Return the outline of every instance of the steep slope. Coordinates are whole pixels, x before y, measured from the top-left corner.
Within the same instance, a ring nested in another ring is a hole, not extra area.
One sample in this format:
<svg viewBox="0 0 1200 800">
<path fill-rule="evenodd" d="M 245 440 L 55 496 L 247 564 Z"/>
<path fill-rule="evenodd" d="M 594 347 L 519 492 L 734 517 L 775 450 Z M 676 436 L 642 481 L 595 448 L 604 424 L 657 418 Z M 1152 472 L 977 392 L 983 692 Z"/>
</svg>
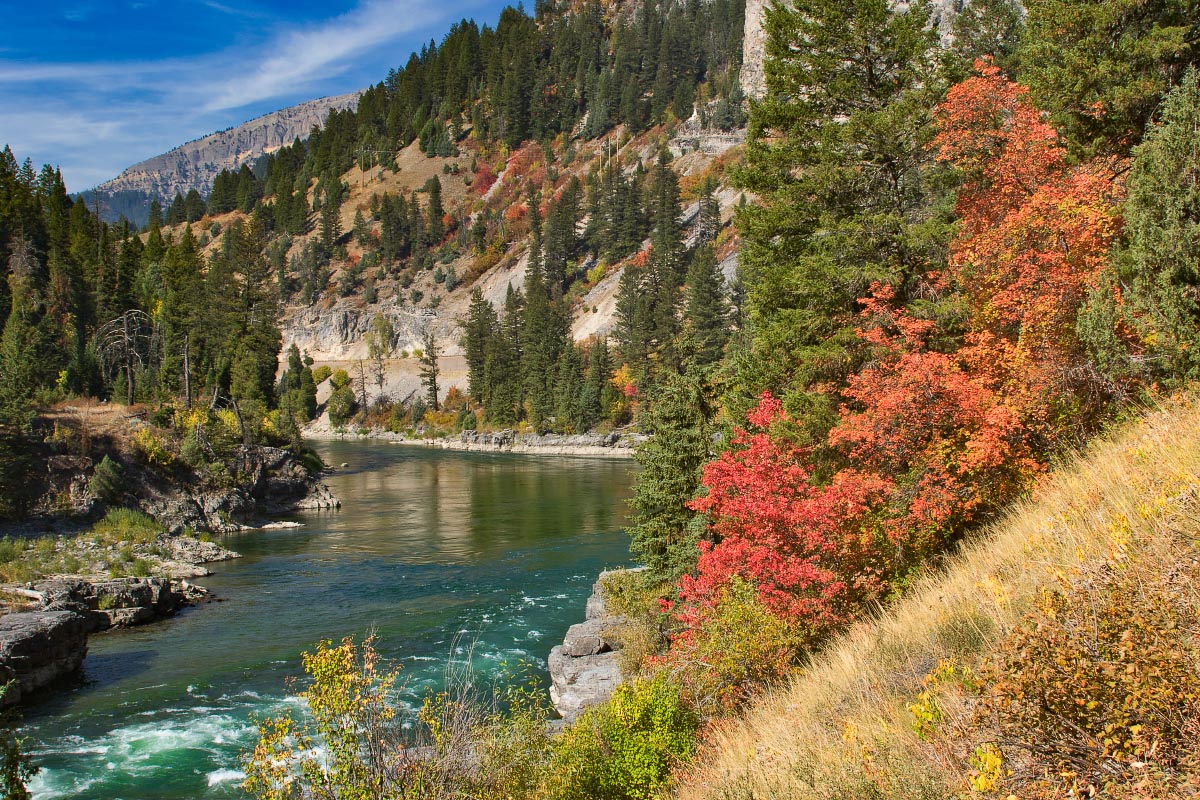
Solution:
<svg viewBox="0 0 1200 800">
<path fill-rule="evenodd" d="M 1087 796 L 1096 772 L 1141 790 L 1102 796 L 1178 797 L 1173 786 L 1197 786 L 1195 739 L 1186 736 L 1197 727 L 1196 703 L 1183 686 L 1200 680 L 1194 660 L 1190 668 L 1170 659 L 1196 649 L 1197 490 L 1200 486 L 1200 419 L 1195 398 L 1156 408 L 1047 477 L 1035 495 L 1017 504 L 995 528 L 967 543 L 944 570 L 928 573 L 897 603 L 832 643 L 792 682 L 767 693 L 740 717 L 715 732 L 676 792 L 680 798 L 898 798 Z M 1041 721 L 1018 724 L 1022 687 L 1042 705 Z M 1140 713 L 1159 741 L 1123 738 Z M 1097 732 L 1122 713 L 1133 714 L 1106 734 L 1124 745 L 1108 750 Z M 1153 692 L 1170 663 L 1180 668 L 1164 694 Z M 1059 729 L 1052 723 L 1063 707 L 1082 709 Z M 1183 731 L 1183 743 L 1171 740 L 1171 730 Z M 1147 637 L 1157 640 L 1153 648 L 1137 646 Z"/>
<path fill-rule="evenodd" d="M 119 176 L 96 187 L 86 194 L 90 200 L 94 193 L 99 193 L 102 199 L 129 193 L 143 197 L 146 204 L 156 196 L 165 206 L 177 193 L 185 194 L 192 188 L 207 196 L 216 177 L 224 169 L 235 171 L 243 164 L 251 164 L 260 157 L 309 134 L 312 128 L 323 124 L 330 110 L 352 108 L 357 104 L 361 91 L 342 95 L 315 99 L 262 116 L 230 129 L 208 135 L 126 168 Z"/>
</svg>

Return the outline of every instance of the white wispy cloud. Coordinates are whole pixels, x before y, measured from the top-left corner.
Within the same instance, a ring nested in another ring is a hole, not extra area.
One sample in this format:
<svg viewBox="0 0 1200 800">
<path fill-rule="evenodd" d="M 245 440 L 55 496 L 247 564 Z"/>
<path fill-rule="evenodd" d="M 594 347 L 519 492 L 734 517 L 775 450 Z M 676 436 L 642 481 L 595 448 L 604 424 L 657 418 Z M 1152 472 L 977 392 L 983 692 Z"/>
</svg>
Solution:
<svg viewBox="0 0 1200 800">
<path fill-rule="evenodd" d="M 343 72 L 354 56 L 433 23 L 444 15 L 446 10 L 424 0 L 417 2 L 387 2 L 377 0 L 365 3 L 352 11 L 310 28 L 288 31 L 275 42 L 270 55 L 261 59 L 249 74 L 230 76 L 219 93 L 205 106 L 209 110 L 235 108 L 283 93 L 318 77 Z"/>
<path fill-rule="evenodd" d="M 29 64 L 0 60 L 0 143 L 8 142 L 19 155 L 61 165 L 72 190 L 86 188 L 115 175 L 125 167 L 194 138 L 246 121 L 250 117 L 299 100 L 361 88 L 345 84 L 345 76 L 390 43 L 458 16 L 463 10 L 435 0 L 364 0 L 355 9 L 312 25 L 272 25 L 264 37 L 193 57 L 152 60 Z M 408 52 L 399 50 L 389 63 L 402 64 Z M 198 0 L 208 5 L 223 5 L 217 0 Z"/>
</svg>

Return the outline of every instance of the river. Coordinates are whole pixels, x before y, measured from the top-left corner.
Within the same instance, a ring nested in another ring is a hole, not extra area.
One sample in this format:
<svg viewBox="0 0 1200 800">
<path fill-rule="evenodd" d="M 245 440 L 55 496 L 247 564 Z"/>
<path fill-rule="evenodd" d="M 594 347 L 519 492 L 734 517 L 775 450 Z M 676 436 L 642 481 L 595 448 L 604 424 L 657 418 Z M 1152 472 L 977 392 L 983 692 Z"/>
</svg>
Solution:
<svg viewBox="0 0 1200 800">
<path fill-rule="evenodd" d="M 401 702 L 415 710 L 426 693 L 441 686 L 448 658 L 470 652 L 475 671 L 484 677 L 505 674 L 509 666 L 531 661 L 542 667 L 548 651 L 581 616 L 592 583 L 600 569 L 627 563 L 627 538 L 621 530 L 634 466 L 627 460 L 473 454 L 367 442 L 322 442 L 316 446 L 328 464 L 348 463 L 326 480 L 344 505 L 340 511 L 296 513 L 302 528 L 251 532 L 229 537 L 226 545 L 244 554 L 242 559 L 210 565 L 216 575 L 199 581 L 221 598 L 156 625 L 91 637 L 82 682 L 26 712 L 25 731 L 41 771 L 29 785 L 35 799 L 76 798 L 111 800 L 241 797 L 239 757 L 255 740 L 254 718 L 296 702 L 287 680 L 300 674 L 299 654 L 321 639 L 377 631 L 380 651 L 404 665 Z"/>
</svg>

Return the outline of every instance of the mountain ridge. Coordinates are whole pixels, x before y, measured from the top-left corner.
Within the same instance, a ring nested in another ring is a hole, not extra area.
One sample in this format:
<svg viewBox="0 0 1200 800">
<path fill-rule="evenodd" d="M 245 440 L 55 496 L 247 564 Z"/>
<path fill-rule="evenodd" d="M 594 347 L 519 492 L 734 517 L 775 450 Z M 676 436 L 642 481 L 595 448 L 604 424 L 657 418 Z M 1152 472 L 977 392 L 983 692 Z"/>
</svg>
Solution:
<svg viewBox="0 0 1200 800">
<path fill-rule="evenodd" d="M 252 164 L 261 156 L 293 142 L 297 138 L 306 139 L 313 126 L 323 125 L 330 111 L 355 107 L 364 90 L 313 99 L 257 117 L 239 125 L 205 135 L 127 167 L 117 176 L 83 193 L 89 199 L 98 194 L 106 201 L 124 195 L 128 200 L 110 205 L 108 216 L 126 215 L 139 225 L 143 223 L 151 200 L 158 198 L 165 206 L 177 193 L 185 194 L 192 188 L 207 196 L 217 175 L 225 168 L 235 172 L 243 164 Z"/>
</svg>

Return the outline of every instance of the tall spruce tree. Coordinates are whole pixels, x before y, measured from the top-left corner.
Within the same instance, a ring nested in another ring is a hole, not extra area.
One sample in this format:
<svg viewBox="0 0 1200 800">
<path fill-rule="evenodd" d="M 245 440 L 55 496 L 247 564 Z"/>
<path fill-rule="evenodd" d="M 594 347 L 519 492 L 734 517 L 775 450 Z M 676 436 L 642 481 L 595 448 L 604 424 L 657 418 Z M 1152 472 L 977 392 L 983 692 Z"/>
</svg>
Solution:
<svg viewBox="0 0 1200 800">
<path fill-rule="evenodd" d="M 684 331 L 695 340 L 695 358 L 700 365 L 714 364 L 720 360 L 729 337 L 729 306 L 724 289 L 724 280 L 711 247 L 703 246 L 697 250 L 692 259 L 688 274 L 685 296 Z"/>
<path fill-rule="evenodd" d="M 699 487 L 702 467 L 712 458 L 711 409 L 708 388 L 696 373 L 672 374 L 665 378 L 657 399 L 643 419 L 642 428 L 650 437 L 637 451 L 635 456 L 641 467 L 630 503 L 633 513 L 629 530 L 632 552 L 659 578 L 673 580 L 692 569 L 698 557 L 697 545 L 700 529 L 692 524 L 695 515 L 685 504 L 695 496 Z"/>
<path fill-rule="evenodd" d="M 1022 82 L 1029 87 L 1038 106 L 1047 109 L 1079 155 L 1127 153 L 1139 141 L 1167 89 L 1179 83 L 1188 66 L 1200 60 L 1200 0 L 1113 0 L 1107 3 L 1090 0 L 1026 0 L 1027 30 L 1021 53 Z"/>
<path fill-rule="evenodd" d="M 1092 345 L 1103 367 L 1120 384 L 1130 379 L 1175 384 L 1200 377 L 1200 153 L 1197 149 L 1197 132 L 1200 128 L 1200 71 L 1193 66 L 1180 84 L 1167 95 L 1160 113 L 1161 121 L 1149 129 L 1144 142 L 1134 150 L 1133 164 L 1127 180 L 1128 193 L 1124 208 L 1127 242 L 1112 262 L 1112 274 L 1093 294 L 1080 331 Z M 1143 351 L 1134 361 L 1121 337 L 1123 331 L 1135 331 Z"/>
<path fill-rule="evenodd" d="M 800 0 L 767 10 L 767 97 L 752 106 L 746 162 L 736 175 L 742 186 L 760 194 L 763 204 L 743 206 L 737 217 L 743 236 L 741 265 L 753 335 L 751 354 L 741 359 L 731 404 L 740 413 L 764 390 L 774 390 L 807 423 L 814 442 L 823 439 L 840 403 L 838 388 L 863 357 L 855 331 L 860 299 L 874 281 L 892 286 L 900 303 L 907 300 L 917 278 L 942 261 L 951 231 L 950 202 L 939 202 L 936 164 L 929 146 L 933 131 L 931 114 L 942 93 L 938 41 L 924 3 L 911 4 L 906 12 L 894 13 L 888 0 L 846 3 L 829 0 Z"/>
</svg>

